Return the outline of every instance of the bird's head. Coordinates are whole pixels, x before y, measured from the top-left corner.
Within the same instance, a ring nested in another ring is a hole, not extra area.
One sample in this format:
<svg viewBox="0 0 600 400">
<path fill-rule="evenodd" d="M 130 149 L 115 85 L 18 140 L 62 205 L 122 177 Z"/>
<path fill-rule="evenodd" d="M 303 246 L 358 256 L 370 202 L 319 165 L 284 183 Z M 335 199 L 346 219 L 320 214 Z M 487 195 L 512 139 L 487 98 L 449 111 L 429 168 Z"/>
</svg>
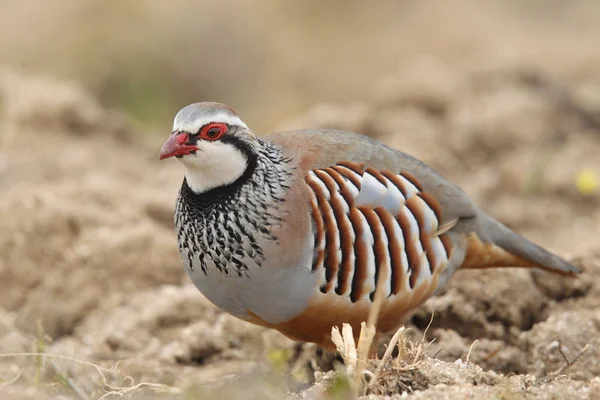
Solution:
<svg viewBox="0 0 600 400">
<path fill-rule="evenodd" d="M 198 194 L 214 188 L 231 184 L 241 177 L 256 159 L 259 142 L 255 135 L 234 111 L 227 105 L 217 103 L 203 102 L 189 105 L 180 110 L 175 117 L 172 133 L 162 147 L 159 156 L 161 160 L 172 157 L 176 157 L 186 169 L 186 180 L 191 189 Z"/>
</svg>

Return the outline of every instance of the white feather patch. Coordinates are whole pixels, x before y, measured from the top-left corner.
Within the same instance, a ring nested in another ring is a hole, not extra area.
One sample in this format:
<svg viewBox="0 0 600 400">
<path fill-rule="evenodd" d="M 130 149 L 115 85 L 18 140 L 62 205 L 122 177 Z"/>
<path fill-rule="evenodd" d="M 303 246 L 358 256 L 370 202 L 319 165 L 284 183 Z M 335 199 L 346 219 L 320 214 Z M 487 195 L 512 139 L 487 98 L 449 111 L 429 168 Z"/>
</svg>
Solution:
<svg viewBox="0 0 600 400">
<path fill-rule="evenodd" d="M 351 182 L 349 178 L 345 177 L 344 178 L 344 186 L 350 191 L 352 198 L 356 198 L 357 197 L 359 193 L 359 189 Z M 360 179 L 361 179 L 358 175 L 353 172 L 349 170 L 348 169 L 349 173 L 353 174 Z"/>
<path fill-rule="evenodd" d="M 419 242 L 420 250 L 420 265 L 419 274 L 415 283 L 415 287 L 426 281 L 429 281 L 431 277 L 431 270 L 428 259 L 426 253 L 422 249 L 422 247 Z"/>
<path fill-rule="evenodd" d="M 247 167 L 247 161 L 245 156 L 231 144 L 215 141 L 217 142 L 199 142 L 197 145 L 199 149 L 196 153 L 187 155 L 177 160 L 183 164 L 186 170 L 186 179 L 188 184 L 193 191 L 197 193 L 201 193 L 214 188 L 232 183 L 243 174 Z"/>
<path fill-rule="evenodd" d="M 363 176 L 361 189 L 356 199 L 356 205 L 375 205 L 379 204 L 380 199 L 384 196 L 387 190 L 386 186 L 385 186 L 369 173 L 365 172 Z"/>
<path fill-rule="evenodd" d="M 393 215 L 397 215 L 403 207 L 405 203 L 405 199 L 403 195 L 399 189 L 393 184 L 389 184 L 385 193 L 383 197 L 380 202 L 380 205 L 390 212 Z"/>
<path fill-rule="evenodd" d="M 437 270 L 444 264 L 448 261 L 447 258 L 445 249 L 441 240 L 439 237 L 432 237 L 431 240 L 431 244 L 432 250 L 434 254 L 436 262 L 434 269 Z"/>
</svg>

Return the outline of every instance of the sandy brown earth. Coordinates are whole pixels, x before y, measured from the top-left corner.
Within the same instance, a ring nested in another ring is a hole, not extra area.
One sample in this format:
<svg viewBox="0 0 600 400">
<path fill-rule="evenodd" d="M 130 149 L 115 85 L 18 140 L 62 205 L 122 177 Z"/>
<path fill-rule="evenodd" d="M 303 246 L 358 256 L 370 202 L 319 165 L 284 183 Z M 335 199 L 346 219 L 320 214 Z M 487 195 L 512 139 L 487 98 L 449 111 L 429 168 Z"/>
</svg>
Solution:
<svg viewBox="0 0 600 400">
<path fill-rule="evenodd" d="M 174 163 L 157 161 L 159 140 L 143 139 L 119 112 L 104 109 L 75 84 L 0 71 L 0 283 L 0 393 L 2 398 L 257 398 L 345 398 L 343 387 L 331 375 L 331 358 L 308 345 L 297 345 L 273 331 L 253 326 L 218 311 L 190 284 L 180 264 L 172 223 L 174 201 L 183 171 Z M 562 81 L 537 71 L 509 66 L 450 68 L 425 60 L 380 83 L 368 103 L 320 104 L 280 128 L 328 126 L 365 133 L 423 159 L 466 190 L 482 208 L 516 230 L 584 268 L 585 272 L 574 280 L 535 271 L 513 269 L 459 272 L 440 296 L 430 299 L 409 322 L 411 343 L 430 343 L 423 356 L 394 357 L 369 386 L 368 398 L 554 398 L 600 399 L 600 191 L 584 194 L 575 185 L 582 168 L 600 172 L 600 99 L 592 82 Z M 433 310 L 435 318 L 424 335 Z"/>
</svg>

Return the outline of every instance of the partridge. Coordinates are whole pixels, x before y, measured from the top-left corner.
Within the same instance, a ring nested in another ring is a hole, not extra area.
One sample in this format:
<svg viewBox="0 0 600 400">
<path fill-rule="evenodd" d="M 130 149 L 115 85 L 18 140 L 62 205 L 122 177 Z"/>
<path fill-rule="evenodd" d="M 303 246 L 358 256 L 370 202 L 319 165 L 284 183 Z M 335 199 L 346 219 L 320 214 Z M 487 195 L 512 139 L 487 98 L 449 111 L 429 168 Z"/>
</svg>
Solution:
<svg viewBox="0 0 600 400">
<path fill-rule="evenodd" d="M 177 112 L 171 134 L 160 150 L 160 159 L 175 157 L 185 168 L 185 176 L 177 197 L 174 220 L 181 258 L 187 273 L 201 293 L 219 308 L 248 322 L 276 329 L 293 340 L 315 343 L 327 349 L 333 348 L 330 338 L 331 328 L 348 322 L 359 333 L 361 322 L 366 321 L 379 285 L 383 298 L 376 327 L 379 334 L 396 330 L 413 311 L 441 289 L 458 269 L 500 267 L 532 267 L 566 275 L 579 273 L 577 268 L 514 232 L 476 207 L 464 191 L 415 158 L 360 134 L 328 129 L 302 130 L 276 133 L 258 137 L 228 105 L 205 102 L 189 105 Z"/>
</svg>

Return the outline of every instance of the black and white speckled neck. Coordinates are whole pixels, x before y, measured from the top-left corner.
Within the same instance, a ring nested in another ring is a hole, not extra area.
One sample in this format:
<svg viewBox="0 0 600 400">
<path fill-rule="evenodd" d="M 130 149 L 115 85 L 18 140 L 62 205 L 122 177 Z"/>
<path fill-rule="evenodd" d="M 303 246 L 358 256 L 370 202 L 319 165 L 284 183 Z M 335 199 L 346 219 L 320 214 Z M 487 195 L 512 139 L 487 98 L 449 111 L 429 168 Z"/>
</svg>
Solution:
<svg viewBox="0 0 600 400">
<path fill-rule="evenodd" d="M 281 224 L 282 217 L 280 207 L 284 196 L 290 186 L 292 170 L 289 166 L 290 159 L 284 156 L 280 149 L 267 142 L 258 139 L 258 147 L 251 149 L 243 143 L 232 138 L 231 143 L 244 153 L 248 162 L 245 172 L 234 182 L 228 185 L 214 188 L 202 193 L 194 193 L 184 178 L 177 202 L 175 213 L 175 224 L 178 237 L 180 251 L 184 265 L 191 271 L 199 269 L 206 275 L 209 269 L 213 268 L 226 275 L 233 273 L 241 276 L 254 266 L 260 267 L 264 257 L 263 250 L 257 240 L 261 236 L 269 240 L 278 241 L 272 232 L 272 228 Z"/>
</svg>

